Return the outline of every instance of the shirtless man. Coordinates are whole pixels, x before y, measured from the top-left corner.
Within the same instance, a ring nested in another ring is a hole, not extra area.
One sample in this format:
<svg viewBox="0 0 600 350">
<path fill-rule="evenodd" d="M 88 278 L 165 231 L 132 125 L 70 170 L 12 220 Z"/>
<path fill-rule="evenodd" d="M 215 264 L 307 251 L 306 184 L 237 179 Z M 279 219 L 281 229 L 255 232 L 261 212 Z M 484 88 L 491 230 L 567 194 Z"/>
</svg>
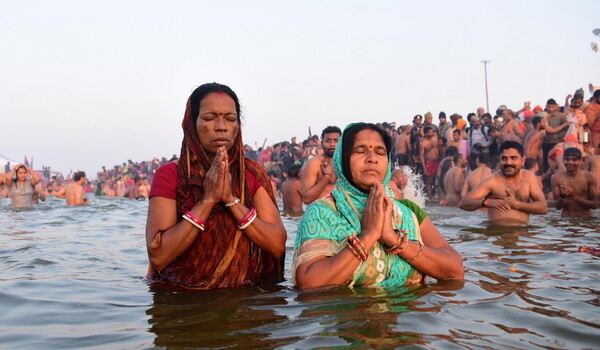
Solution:
<svg viewBox="0 0 600 350">
<path fill-rule="evenodd" d="M 563 156 L 563 161 L 567 171 L 562 171 L 552 176 L 551 180 L 553 196 L 556 200 L 556 209 L 562 209 L 561 217 L 579 217 L 588 218 L 592 216 L 592 209 L 598 208 L 598 188 L 594 174 L 588 171 L 580 170 L 582 163 L 582 152 L 576 148 L 567 148 Z"/>
<path fill-rule="evenodd" d="M 452 133 L 452 137 L 451 139 L 447 141 L 447 148 L 454 146 L 458 151 L 460 148 L 461 134 L 461 130 L 457 129 L 455 129 Z"/>
<path fill-rule="evenodd" d="M 596 155 L 588 154 L 589 159 L 590 163 L 589 167 L 589 171 L 593 173 L 595 177 L 597 186 L 598 186 L 598 192 L 600 196 L 600 155 Z"/>
<path fill-rule="evenodd" d="M 410 157 L 409 156 L 412 152 L 412 145 L 410 141 L 410 137 L 411 125 L 405 125 L 400 127 L 399 134 L 394 137 L 394 146 L 396 158 L 396 163 L 399 165 L 408 165 Z"/>
<path fill-rule="evenodd" d="M 139 187 L 142 183 L 141 177 L 135 176 L 133 184 L 129 185 L 125 191 L 126 192 L 122 195 L 125 197 L 131 199 L 144 199 L 144 197 L 140 194 L 139 189 Z"/>
<path fill-rule="evenodd" d="M 505 109 L 503 113 L 504 117 L 504 124 L 502 128 L 502 136 L 503 140 L 509 140 L 516 141 L 522 144 L 523 134 L 519 127 L 518 122 L 514 117 L 514 112 L 509 109 Z"/>
<path fill-rule="evenodd" d="M 145 178 L 142 178 L 142 182 L 138 187 L 138 191 L 140 195 L 141 196 L 147 198 L 149 197 L 149 195 L 151 188 L 149 181 L 147 177 L 143 177 Z"/>
<path fill-rule="evenodd" d="M 288 176 L 281 186 L 281 191 L 283 199 L 284 211 L 294 216 L 301 216 L 303 213 L 301 189 L 302 191 L 302 185 L 300 179 L 300 173 L 301 165 L 295 164 L 288 169 Z"/>
<path fill-rule="evenodd" d="M 424 129 L 424 137 L 420 144 L 420 152 L 419 152 L 421 163 L 424 164 L 426 183 L 426 188 L 425 188 L 429 198 L 431 198 L 433 193 L 433 188 L 435 184 L 435 177 L 440 160 L 437 136 L 432 128 L 427 125 Z"/>
<path fill-rule="evenodd" d="M 329 194 L 334 189 L 336 178 L 332 163 L 332 157 L 342 132 L 337 126 L 329 126 L 323 130 L 321 137 L 322 143 L 323 153 L 313 158 L 307 163 L 303 173 L 302 184 L 302 199 L 305 204 L 309 204 L 317 199 L 322 198 Z"/>
<path fill-rule="evenodd" d="M 546 214 L 548 209 L 544 194 L 537 184 L 534 174 L 526 170 L 521 170 L 524 164 L 523 149 L 520 143 L 513 141 L 504 141 L 500 148 L 500 171 L 493 173 L 462 199 L 459 206 L 462 210 L 472 211 L 482 207 L 487 207 L 489 219 L 492 225 L 506 226 L 527 224 L 529 220 L 529 214 Z"/>
<path fill-rule="evenodd" d="M 531 132 L 527 136 L 524 148 L 525 148 L 525 156 L 528 158 L 539 159 L 541 165 L 542 159 L 542 155 L 541 148 L 542 140 L 545 134 L 546 122 L 544 118 L 540 117 L 535 117 L 532 122 L 533 128 Z"/>
<path fill-rule="evenodd" d="M 76 206 L 89 204 L 88 200 L 85 196 L 83 189 L 83 184 L 85 184 L 87 180 L 85 172 L 81 171 L 76 171 L 73 177 L 73 182 L 65 186 L 59 191 L 55 194 L 57 198 L 66 198 L 66 204 L 70 206 Z"/>
<path fill-rule="evenodd" d="M 449 206 L 458 206 L 461 199 L 461 191 L 463 187 L 465 179 L 464 173 L 467 162 L 466 157 L 462 154 L 458 153 L 453 157 L 454 166 L 448 170 L 444 177 L 445 200 L 444 205 Z"/>
<path fill-rule="evenodd" d="M 543 191 L 543 181 L 544 177 L 542 175 L 538 175 L 539 170 L 540 168 L 539 167 L 538 160 L 531 158 L 526 158 L 525 161 L 524 165 L 524 169 L 529 171 L 533 173 L 537 180 L 538 185 Z"/>
<path fill-rule="evenodd" d="M 489 159 L 489 154 L 482 153 L 478 157 L 476 161 L 477 167 L 473 171 L 469 173 L 464 182 L 461 192 L 461 198 L 464 197 L 486 178 L 492 174 L 491 170 L 488 166 L 490 158 Z"/>
</svg>

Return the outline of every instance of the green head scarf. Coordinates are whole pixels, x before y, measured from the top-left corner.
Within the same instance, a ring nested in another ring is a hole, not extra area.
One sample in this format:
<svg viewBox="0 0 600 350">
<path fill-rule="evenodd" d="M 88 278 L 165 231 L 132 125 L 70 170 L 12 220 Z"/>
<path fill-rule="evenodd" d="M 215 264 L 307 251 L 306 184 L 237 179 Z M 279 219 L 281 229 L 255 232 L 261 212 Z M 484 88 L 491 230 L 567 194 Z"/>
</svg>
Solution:
<svg viewBox="0 0 600 350">
<path fill-rule="evenodd" d="M 354 140 L 346 139 L 365 129 L 377 131 L 378 127 L 372 124 L 356 123 L 347 126 L 341 136 L 333 156 L 333 166 L 337 176 L 335 187 L 331 194 L 334 200 L 328 199 L 321 199 L 314 202 L 309 206 L 299 224 L 297 233 L 295 246 L 297 253 L 300 246 L 311 240 L 328 240 L 338 245 L 336 249 L 316 253 L 316 255 L 334 255 L 345 246 L 344 241 L 351 235 L 360 235 L 362 229 L 360 220 L 369 194 L 363 192 L 353 185 L 353 180 L 346 177 L 351 175 L 350 169 L 344 170 L 344 160 L 349 167 L 350 153 L 353 147 Z M 361 263 L 354 275 L 353 283 L 361 285 L 369 285 L 373 283 L 380 286 L 399 286 L 413 280 L 420 280 L 421 276 L 410 264 L 396 255 L 386 255 L 384 246 L 379 243 L 371 250 L 370 254 L 378 259 Z M 388 151 L 388 165 L 383 183 L 386 195 L 392 199 L 394 204 L 393 208 L 392 221 L 394 228 L 406 230 L 410 239 L 418 239 L 420 235 L 414 215 L 408 207 L 398 201 L 394 200 L 394 193 L 388 184 L 391 177 L 391 167 L 390 156 Z M 297 262 L 315 257 L 309 251 L 304 259 L 304 253 L 296 254 L 292 268 L 292 276 Z M 364 277 L 369 275 L 377 277 Z"/>
<path fill-rule="evenodd" d="M 373 124 L 359 123 L 352 123 L 346 127 L 338 142 L 333 158 L 333 166 L 337 176 L 336 186 L 332 193 L 339 211 L 351 224 L 355 228 L 357 232 L 361 232 L 360 221 L 364 207 L 368 198 L 368 193 L 364 193 L 355 186 L 352 180 L 347 178 L 351 173 L 349 168 L 344 171 L 344 167 L 348 167 L 354 140 L 346 139 L 350 136 L 354 136 L 359 132 L 363 130 L 373 130 L 378 132 L 378 127 Z M 387 149 L 388 153 L 388 164 L 385 177 L 383 183 L 386 195 L 390 198 L 394 199 L 394 194 L 389 184 L 391 174 L 390 149 Z M 347 135 L 349 129 L 351 129 L 353 135 Z M 344 166 L 344 157 L 346 160 L 346 165 Z M 350 144 L 345 146 L 345 142 Z M 387 148 L 392 145 L 386 145 Z"/>
</svg>

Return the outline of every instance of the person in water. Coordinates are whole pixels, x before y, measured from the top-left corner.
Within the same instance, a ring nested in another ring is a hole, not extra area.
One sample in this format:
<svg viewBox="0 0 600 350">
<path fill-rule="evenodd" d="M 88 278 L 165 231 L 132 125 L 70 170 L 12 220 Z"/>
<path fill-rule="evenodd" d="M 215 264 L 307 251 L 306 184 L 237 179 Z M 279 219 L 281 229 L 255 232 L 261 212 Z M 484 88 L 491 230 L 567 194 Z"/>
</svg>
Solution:
<svg viewBox="0 0 600 350">
<path fill-rule="evenodd" d="M 303 214 L 302 197 L 301 193 L 302 187 L 300 178 L 301 166 L 300 164 L 293 164 L 288 170 L 288 177 L 281 185 L 281 190 L 284 208 L 284 211 L 289 214 L 296 216 L 300 216 Z"/>
<path fill-rule="evenodd" d="M 12 208 L 33 208 L 35 187 L 41 180 L 41 178 L 37 173 L 33 171 L 26 165 L 22 164 L 17 164 L 7 175 L 8 189 L 8 195 L 11 199 Z"/>
<path fill-rule="evenodd" d="M 538 184 L 534 174 L 527 170 L 522 169 L 525 161 L 523 148 L 519 142 L 513 141 L 504 141 L 500 148 L 500 171 L 494 173 L 483 181 L 462 199 L 459 206 L 462 210 L 472 211 L 484 207 L 489 208 L 488 215 L 491 224 L 503 226 L 510 225 L 521 225 L 529 223 L 529 214 L 547 214 L 548 208 L 544 195 Z"/>
<path fill-rule="evenodd" d="M 83 185 L 87 182 L 87 178 L 85 172 L 81 171 L 76 171 L 73 176 L 73 181 L 65 186 L 54 195 L 58 198 L 65 198 L 67 206 L 78 206 L 90 204 L 88 199 L 85 196 Z"/>
<path fill-rule="evenodd" d="M 227 86 L 216 83 L 209 83 L 200 86 L 193 92 L 188 100 L 182 125 L 184 136 L 179 160 L 161 166 L 155 174 L 151 188 L 146 229 L 147 249 L 150 263 L 149 280 L 200 289 L 239 287 L 258 283 L 268 275 L 281 276 L 284 259 L 287 234 L 280 217 L 269 179 L 261 164 L 244 157 L 240 117 L 240 105 L 237 95 Z"/>
<path fill-rule="evenodd" d="M 322 141 L 323 154 L 316 156 L 308 161 L 303 172 L 302 183 L 302 197 L 305 204 L 310 204 L 315 200 L 323 197 L 329 194 L 332 190 L 336 181 L 335 173 L 332 166 L 332 157 L 336 148 L 341 132 L 339 128 L 335 126 L 328 126 L 323 130 L 321 135 Z"/>
<path fill-rule="evenodd" d="M 462 279 L 464 275 L 462 258 L 447 242 L 424 211 L 410 200 L 394 200 L 394 195 L 388 184 L 391 176 L 391 137 L 375 124 L 358 123 L 349 125 L 342 135 L 333 157 L 333 166 L 337 176 L 337 182 L 330 196 L 316 201 L 308 207 L 298 226 L 292 270 L 292 276 L 295 284 L 301 289 L 339 285 L 358 286 L 397 286 L 422 282 L 425 275 L 440 279 Z"/>
<path fill-rule="evenodd" d="M 579 217 L 588 218 L 592 216 L 592 209 L 598 208 L 598 189 L 595 177 L 592 172 L 579 169 L 583 163 L 582 152 L 578 149 L 573 147 L 565 150 L 563 156 L 563 160 L 566 170 L 558 173 L 552 176 L 551 180 L 553 196 L 556 200 L 556 209 L 562 209 L 561 217 Z"/>
</svg>

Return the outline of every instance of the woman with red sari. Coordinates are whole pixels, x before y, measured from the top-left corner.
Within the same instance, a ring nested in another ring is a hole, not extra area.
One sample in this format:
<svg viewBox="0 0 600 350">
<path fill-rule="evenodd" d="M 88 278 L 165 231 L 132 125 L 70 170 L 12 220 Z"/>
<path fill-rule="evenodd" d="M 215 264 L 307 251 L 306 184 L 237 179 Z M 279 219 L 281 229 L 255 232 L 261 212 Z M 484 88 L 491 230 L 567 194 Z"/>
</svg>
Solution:
<svg viewBox="0 0 600 350">
<path fill-rule="evenodd" d="M 184 136 L 179 160 L 162 166 L 155 174 L 150 195 L 146 232 L 147 247 L 150 263 L 149 279 L 154 282 L 172 283 L 186 287 L 203 289 L 239 287 L 255 284 L 268 275 L 281 276 L 287 235 L 279 214 L 268 176 L 260 164 L 244 157 L 240 118 L 240 105 L 236 94 L 227 86 L 215 83 L 208 83 L 197 88 L 188 100 L 182 125 Z"/>
</svg>

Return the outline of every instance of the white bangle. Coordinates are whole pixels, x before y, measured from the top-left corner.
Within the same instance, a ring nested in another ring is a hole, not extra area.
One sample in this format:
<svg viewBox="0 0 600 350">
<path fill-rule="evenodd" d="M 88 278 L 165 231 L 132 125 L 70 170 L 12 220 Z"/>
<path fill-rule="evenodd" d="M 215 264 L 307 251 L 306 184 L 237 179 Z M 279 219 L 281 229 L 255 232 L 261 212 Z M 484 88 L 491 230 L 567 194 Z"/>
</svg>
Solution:
<svg viewBox="0 0 600 350">
<path fill-rule="evenodd" d="M 225 207 L 231 207 L 240 202 L 240 199 L 238 198 L 236 198 L 233 202 L 227 203 L 226 202 Z"/>
<path fill-rule="evenodd" d="M 204 226 L 201 225 L 197 223 L 192 219 L 186 215 L 185 214 L 181 217 L 202 231 L 204 231 Z"/>
<path fill-rule="evenodd" d="M 257 215 L 256 210 L 246 223 L 240 226 L 237 227 L 241 230 L 242 230 L 246 228 L 256 219 Z"/>
</svg>

